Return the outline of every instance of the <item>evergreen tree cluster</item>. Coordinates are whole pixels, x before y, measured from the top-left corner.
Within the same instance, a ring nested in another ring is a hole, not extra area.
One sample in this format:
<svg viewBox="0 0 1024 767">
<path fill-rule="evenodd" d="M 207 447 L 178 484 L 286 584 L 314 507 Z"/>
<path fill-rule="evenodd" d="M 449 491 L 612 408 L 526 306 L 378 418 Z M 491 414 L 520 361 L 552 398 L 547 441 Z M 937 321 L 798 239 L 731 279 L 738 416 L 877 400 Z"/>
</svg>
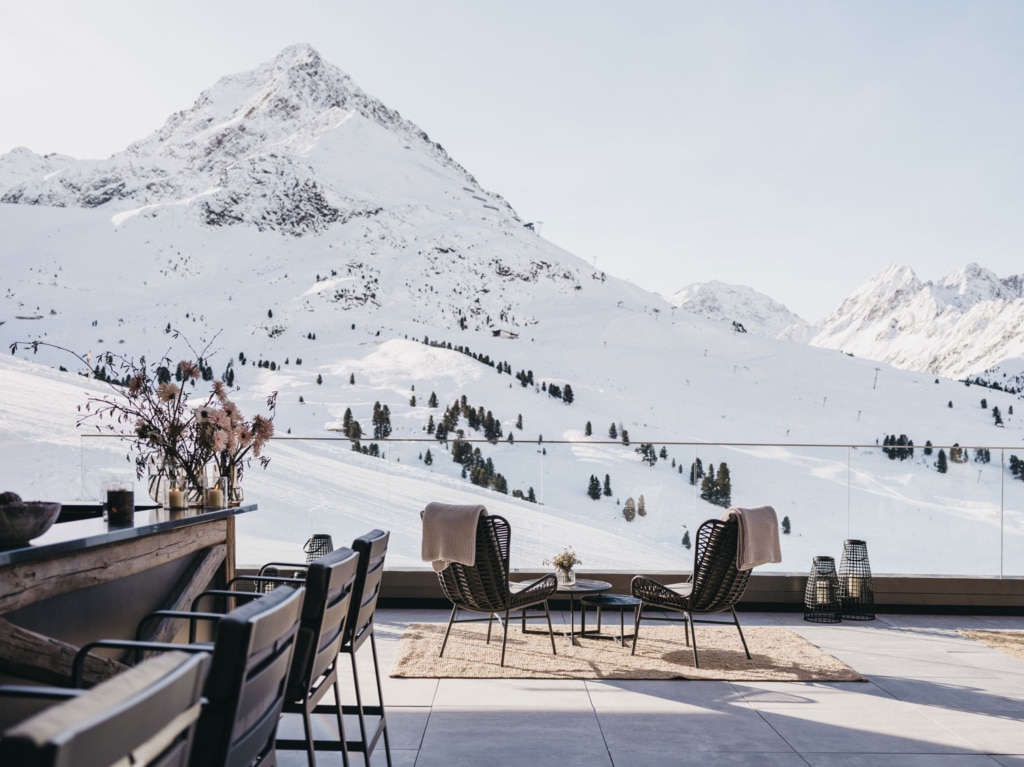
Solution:
<svg viewBox="0 0 1024 767">
<path fill-rule="evenodd" d="M 636 450 L 637 453 L 641 455 L 641 460 L 653 467 L 657 462 L 658 456 L 652 443 L 642 443 Z"/>
<path fill-rule="evenodd" d="M 701 479 L 700 492 L 700 497 L 712 504 L 727 508 L 731 505 L 731 477 L 729 469 L 725 462 L 721 462 L 716 476 L 713 464 L 709 464 L 707 472 Z M 696 460 L 691 470 L 691 477 L 695 474 Z"/>
<path fill-rule="evenodd" d="M 493 368 L 496 368 L 499 373 L 506 373 L 511 374 L 511 365 L 507 362 L 495 362 L 487 355 L 472 352 L 468 346 L 458 345 L 453 346 L 451 342 L 436 341 L 432 341 L 424 335 L 423 344 L 436 348 L 451 350 L 465 355 L 481 363 Z"/>
<path fill-rule="evenodd" d="M 1015 455 L 1011 454 L 1008 460 L 1008 467 L 1012 476 L 1020 480 L 1024 480 L 1024 462 Z"/>
<path fill-rule="evenodd" d="M 913 458 L 914 452 L 914 444 L 912 440 L 909 440 L 905 434 L 901 434 L 898 438 L 894 435 L 888 435 L 884 438 L 883 445 L 883 453 L 891 460 L 899 460 L 901 461 Z"/>
<path fill-rule="evenodd" d="M 468 426 L 474 430 L 483 432 L 484 438 L 493 443 L 497 443 L 503 435 L 503 430 L 500 419 L 495 418 L 491 410 L 486 410 L 481 406 L 474 408 L 468 401 L 466 395 L 462 395 L 459 401 L 449 406 L 434 429 L 435 438 L 439 441 L 446 441 L 449 433 L 456 432 L 460 417 L 464 417 Z M 427 425 L 428 434 L 433 419 L 431 415 Z"/>
<path fill-rule="evenodd" d="M 596 475 L 591 475 L 588 485 L 587 495 L 594 500 L 598 500 L 603 496 L 608 497 L 612 497 L 612 492 L 610 480 L 610 475 L 606 473 L 603 485 Z"/>
<path fill-rule="evenodd" d="M 452 457 L 453 461 L 462 465 L 462 476 L 469 479 L 474 485 L 489 488 L 499 493 L 508 494 L 508 484 L 506 478 L 496 471 L 491 458 L 484 458 L 479 448 L 474 448 L 470 443 L 458 437 L 452 444 Z"/>
<path fill-rule="evenodd" d="M 382 406 L 378 400 L 374 405 L 372 419 L 375 439 L 385 439 L 391 434 L 392 428 L 390 417 L 390 410 L 386 404 Z"/>
</svg>

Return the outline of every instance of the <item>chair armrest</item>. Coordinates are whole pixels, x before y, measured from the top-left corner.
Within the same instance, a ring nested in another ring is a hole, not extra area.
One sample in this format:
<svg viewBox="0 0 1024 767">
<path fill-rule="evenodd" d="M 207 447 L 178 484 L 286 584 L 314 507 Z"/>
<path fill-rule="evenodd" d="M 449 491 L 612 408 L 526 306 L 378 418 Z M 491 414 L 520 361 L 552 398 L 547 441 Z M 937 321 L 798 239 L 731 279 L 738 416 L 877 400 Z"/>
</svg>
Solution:
<svg viewBox="0 0 1024 767">
<path fill-rule="evenodd" d="M 514 608 L 527 607 L 547 599 L 557 590 L 558 584 L 557 579 L 554 574 L 548 574 L 533 582 L 512 592 L 511 601 Z"/>
<path fill-rule="evenodd" d="M 191 653 L 211 651 L 211 646 L 206 644 L 185 645 L 169 642 L 150 642 L 135 640 L 113 639 L 101 639 L 83 645 L 75 655 L 72 665 L 72 685 L 77 688 L 81 685 L 85 659 L 94 648 L 105 647 L 120 649 L 136 649 L 136 661 L 141 660 L 141 654 L 142 650 L 159 651 L 170 651 L 174 650 Z"/>
<path fill-rule="evenodd" d="M 206 597 L 219 596 L 229 599 L 246 600 L 251 600 L 259 598 L 263 594 L 256 592 L 242 591 L 238 591 L 231 589 L 211 589 L 202 592 L 194 598 L 191 607 L 191 612 L 199 612 L 198 607 L 201 600 Z M 210 610 L 205 611 L 210 613 Z"/>
<path fill-rule="evenodd" d="M 159 610 L 147 614 L 139 623 L 137 628 L 136 641 L 142 641 L 142 627 L 148 621 L 154 618 L 177 618 L 189 620 L 189 643 L 195 642 L 196 625 L 198 621 L 216 621 L 223 617 L 222 613 L 204 612 L 198 612 L 182 610 Z"/>
<path fill-rule="evenodd" d="M 0 686 L 0 732 L 36 714 L 52 705 L 81 695 L 85 691 L 59 687 L 11 684 Z"/>
<path fill-rule="evenodd" d="M 688 593 L 684 593 L 677 588 L 672 588 L 646 576 L 636 575 L 631 582 L 631 593 L 633 597 L 652 605 L 667 605 L 685 607 L 688 599 Z M 690 584 L 678 584 L 679 587 L 688 586 Z"/>
<path fill-rule="evenodd" d="M 263 575 L 269 569 L 293 569 L 297 576 L 300 572 L 303 576 L 308 569 L 308 563 L 282 562 L 269 562 L 261 566 L 257 575 Z"/>
</svg>

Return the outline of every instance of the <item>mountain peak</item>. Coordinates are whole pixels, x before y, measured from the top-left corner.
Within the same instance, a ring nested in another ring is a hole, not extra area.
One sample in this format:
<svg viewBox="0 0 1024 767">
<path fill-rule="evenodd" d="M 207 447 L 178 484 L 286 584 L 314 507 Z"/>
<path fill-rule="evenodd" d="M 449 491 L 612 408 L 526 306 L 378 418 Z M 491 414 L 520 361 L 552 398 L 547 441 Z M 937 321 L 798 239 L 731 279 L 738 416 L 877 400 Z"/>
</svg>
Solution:
<svg viewBox="0 0 1024 767">
<path fill-rule="evenodd" d="M 774 338 L 805 342 L 811 333 L 809 324 L 786 307 L 765 295 L 745 286 L 734 285 L 714 280 L 704 283 L 697 283 L 684 287 L 669 298 L 669 303 L 689 313 L 716 321 L 731 321 L 734 328 Z"/>
</svg>

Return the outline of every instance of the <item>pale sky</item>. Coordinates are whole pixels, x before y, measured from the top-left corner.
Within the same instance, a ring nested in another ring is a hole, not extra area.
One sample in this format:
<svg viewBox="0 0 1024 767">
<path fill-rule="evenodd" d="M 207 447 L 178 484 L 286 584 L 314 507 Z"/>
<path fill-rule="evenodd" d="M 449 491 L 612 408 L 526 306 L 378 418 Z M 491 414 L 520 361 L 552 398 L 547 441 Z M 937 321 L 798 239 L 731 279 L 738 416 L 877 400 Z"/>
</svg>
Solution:
<svg viewBox="0 0 1024 767">
<path fill-rule="evenodd" d="M 1003 277 L 1024 272 L 1024 4 L 1015 0 L 690 1 L 618 0 L 181 0 L 157 3 L 146 0 L 0 0 L 0 155 L 18 146 L 88 158 L 106 157 L 158 128 L 222 76 L 255 68 L 290 44 L 307 42 L 369 93 L 420 126 L 488 189 L 504 196 L 526 221 L 543 221 L 541 235 L 609 273 L 667 295 L 690 283 L 716 280 L 750 286 L 785 304 L 809 321 L 817 321 L 889 263 L 910 265 L 923 280 L 936 280 L 973 261 Z"/>
</svg>

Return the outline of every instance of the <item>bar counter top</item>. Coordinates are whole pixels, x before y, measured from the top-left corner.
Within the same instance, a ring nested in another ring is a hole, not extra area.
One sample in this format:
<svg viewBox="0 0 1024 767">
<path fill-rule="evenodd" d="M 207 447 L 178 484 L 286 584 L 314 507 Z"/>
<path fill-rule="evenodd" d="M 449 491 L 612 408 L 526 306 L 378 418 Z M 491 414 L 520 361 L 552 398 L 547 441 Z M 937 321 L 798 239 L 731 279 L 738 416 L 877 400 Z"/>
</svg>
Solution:
<svg viewBox="0 0 1024 767">
<path fill-rule="evenodd" d="M 85 519 L 54 524 L 48 531 L 28 544 L 10 549 L 0 550 L 0 567 L 32 562 L 138 538 L 189 526 L 228 518 L 258 509 L 258 504 L 247 504 L 237 507 L 206 510 L 202 509 L 170 510 L 159 508 L 135 512 L 133 526 L 112 526 L 100 517 Z"/>
</svg>

